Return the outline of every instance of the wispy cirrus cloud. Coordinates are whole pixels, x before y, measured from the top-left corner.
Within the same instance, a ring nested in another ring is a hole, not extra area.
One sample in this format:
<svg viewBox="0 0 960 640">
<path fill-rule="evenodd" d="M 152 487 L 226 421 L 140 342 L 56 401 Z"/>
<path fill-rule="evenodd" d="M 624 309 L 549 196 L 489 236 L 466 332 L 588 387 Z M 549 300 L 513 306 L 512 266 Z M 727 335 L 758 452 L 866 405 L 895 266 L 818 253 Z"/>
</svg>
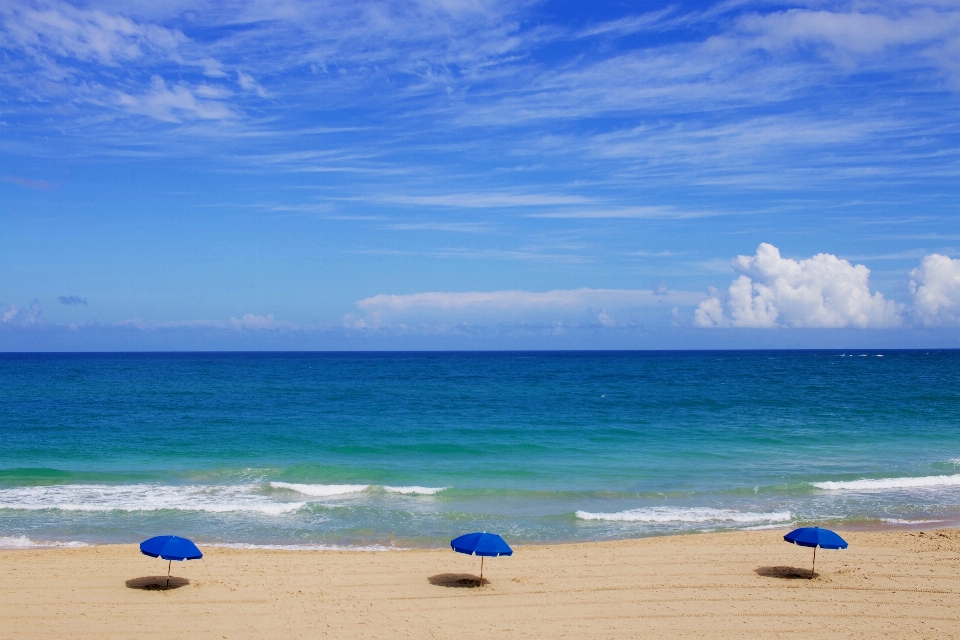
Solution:
<svg viewBox="0 0 960 640">
<path fill-rule="evenodd" d="M 169 87 L 165 80 L 159 76 L 153 76 L 149 90 L 140 95 L 130 95 L 122 92 L 117 98 L 117 103 L 130 113 L 144 115 L 166 122 L 177 123 L 193 118 L 216 120 L 230 119 L 236 116 L 222 99 L 226 94 L 225 90 L 204 86 L 190 87 L 180 83 Z"/>
<path fill-rule="evenodd" d="M 384 226 L 385 229 L 405 231 L 433 231 L 476 234 L 490 233 L 496 230 L 486 223 L 474 222 L 409 222 L 407 223 L 395 223 Z"/>
<path fill-rule="evenodd" d="M 232 93 L 226 84 L 211 84 L 200 79 L 228 78 L 224 64 L 202 50 L 202 45 L 186 36 L 181 29 L 167 27 L 148 20 L 138 20 L 106 7 L 79 7 L 54 0 L 37 4 L 15 0 L 0 7 L 0 48 L 20 53 L 11 57 L 6 73 L 0 73 L 0 81 L 32 100 L 51 105 L 64 102 L 132 115 L 146 116 L 166 123 L 176 123 L 195 118 L 216 120 L 233 117 L 236 111 L 221 101 Z M 237 84 L 246 91 L 265 97 L 265 91 L 251 77 L 240 72 Z M 178 80 L 168 87 L 163 75 L 195 76 L 199 73 L 196 82 Z"/>
<path fill-rule="evenodd" d="M 237 71 L 237 80 L 240 87 L 246 91 L 254 93 L 262 98 L 269 98 L 270 94 L 250 75 L 241 71 Z"/>
<path fill-rule="evenodd" d="M 412 257 L 416 256 L 442 259 L 485 260 L 531 262 L 562 264 L 582 264 L 590 261 L 589 257 L 573 250 L 561 251 L 554 247 L 535 247 L 510 249 L 494 248 L 442 247 L 437 249 L 421 250 L 413 250 L 380 248 L 358 249 L 351 253 L 370 255 L 382 255 L 400 257 Z"/>
<path fill-rule="evenodd" d="M 891 3 L 875 3 L 872 8 L 839 5 L 829 9 L 793 8 L 769 11 L 763 7 L 741 2 L 735 15 L 731 4 L 724 19 L 716 20 L 716 12 L 711 12 L 708 20 L 716 26 L 708 37 L 637 48 L 605 57 L 585 56 L 582 61 L 538 76 L 518 92 L 469 112 L 469 117 L 496 119 L 567 119 L 619 112 L 663 114 L 695 107 L 710 112 L 747 105 L 784 103 L 816 87 L 850 75 L 860 67 L 888 71 L 894 68 L 935 69 L 953 80 L 959 67 L 951 55 L 960 48 L 960 10 L 950 6 L 898 6 Z M 622 18 L 585 32 L 592 35 L 636 29 L 695 22 L 706 26 L 709 16 L 695 12 L 665 20 L 669 10 Z"/>
<path fill-rule="evenodd" d="M 54 189 L 54 187 L 50 182 L 40 179 L 31 179 L 19 176 L 4 176 L 0 178 L 4 182 L 14 184 L 31 189 L 46 190 Z"/>
<path fill-rule="evenodd" d="M 58 100 L 82 101 L 171 124 L 230 121 L 232 135 L 258 130 L 260 136 L 283 136 L 287 127 L 270 128 L 265 122 L 311 109 L 354 107 L 361 113 L 402 104 L 406 122 L 417 119 L 418 135 L 410 136 L 398 119 L 357 120 L 351 148 L 366 140 L 360 129 L 375 124 L 379 166 L 373 171 L 360 156 L 314 167 L 290 161 L 279 164 L 299 171 L 383 174 L 407 163 L 410 148 L 441 151 L 438 142 L 452 133 L 480 143 L 497 131 L 508 151 L 529 154 L 532 141 L 545 156 L 591 154 L 614 163 L 647 162 L 646 175 L 691 176 L 691 171 L 714 174 L 711 184 L 731 184 L 720 177 L 748 170 L 765 178 L 741 185 L 774 184 L 768 177 L 789 162 L 784 145 L 802 150 L 877 142 L 890 150 L 902 146 L 917 122 L 865 130 L 865 113 L 835 109 L 797 114 L 803 98 L 842 81 L 857 69 L 927 69 L 951 75 L 960 41 L 956 33 L 960 12 L 948 4 L 836 3 L 815 8 L 728 3 L 693 10 L 677 5 L 577 27 L 536 26 L 522 20 L 535 6 L 500 2 L 395 4 L 384 2 L 306 4 L 194 3 L 187 21 L 181 5 L 149 7 L 135 3 L 81 9 L 60 1 L 37 6 L 15 0 L 2 15 L 0 41 L 40 63 L 58 68 L 58 85 L 41 98 L 50 106 Z M 427 193 L 400 197 L 399 204 L 467 207 L 536 206 L 536 195 L 503 197 L 479 194 Z M 694 28 L 682 37 L 617 45 L 616 39 L 632 33 Z M 538 62 L 537 50 L 571 40 L 586 43 L 549 64 Z M 612 119 L 601 128 L 555 130 L 558 123 L 576 124 L 600 117 Z M 286 107 L 264 111 L 264 98 L 284 100 Z M 636 166 L 617 172 L 621 183 L 636 174 Z M 97 65 L 131 72 L 100 74 Z M 5 76 L 11 81 L 18 75 L 16 60 Z M 865 162 L 846 151 L 846 163 Z M 15 84 L 23 91 L 30 84 L 21 76 Z M 606 39 L 608 46 L 599 50 L 591 42 Z M 764 106 L 779 113 L 756 116 Z M 566 141 L 551 150 L 549 138 Z"/>
<path fill-rule="evenodd" d="M 632 207 L 614 207 L 602 209 L 575 209 L 524 214 L 525 217 L 536 218 L 571 219 L 677 219 L 701 218 L 727 214 L 725 212 L 686 210 L 677 207 L 663 206 L 634 206 Z"/>
<path fill-rule="evenodd" d="M 19 48 L 43 64 L 50 64 L 50 57 L 88 61 L 114 67 L 150 56 L 171 56 L 187 39 L 181 31 L 152 24 L 139 23 L 116 13 L 109 13 L 103 10 L 79 8 L 65 2 L 54 2 L 38 4 L 14 2 L 4 2 L 0 10 L 0 17 L 2 21 L 1 42 L 7 47 Z"/>
<path fill-rule="evenodd" d="M 679 13 L 679 7 L 675 5 L 663 9 L 598 23 L 575 32 L 570 37 L 577 38 L 591 38 L 597 36 L 623 36 L 651 30 L 662 30 L 671 24 L 665 19 L 672 16 L 676 17 Z"/>
<path fill-rule="evenodd" d="M 750 14 L 740 17 L 736 24 L 736 30 L 746 38 L 745 45 L 773 52 L 782 52 L 800 47 L 812 47 L 843 65 L 866 63 L 870 65 L 875 64 L 877 54 L 891 49 L 919 47 L 920 53 L 944 72 L 951 75 L 957 70 L 957 63 L 946 58 L 960 46 L 960 11 L 950 4 L 921 6 L 906 3 L 898 7 L 881 4 L 859 7 L 844 11 L 796 8 L 765 14 Z"/>
<path fill-rule="evenodd" d="M 396 195 L 384 197 L 381 201 L 405 205 L 471 208 L 481 208 L 536 207 L 551 206 L 580 205 L 591 202 L 590 198 L 578 195 L 548 194 L 517 194 L 495 193 L 463 193 L 459 194 L 446 194 L 415 196 Z"/>
</svg>

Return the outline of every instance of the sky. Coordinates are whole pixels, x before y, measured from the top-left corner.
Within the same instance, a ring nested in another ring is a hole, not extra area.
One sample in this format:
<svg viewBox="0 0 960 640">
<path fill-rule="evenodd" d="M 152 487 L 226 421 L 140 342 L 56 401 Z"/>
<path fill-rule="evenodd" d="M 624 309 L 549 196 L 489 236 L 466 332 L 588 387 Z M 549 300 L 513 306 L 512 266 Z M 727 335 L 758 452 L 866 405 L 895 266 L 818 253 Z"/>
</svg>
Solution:
<svg viewBox="0 0 960 640">
<path fill-rule="evenodd" d="M 461 0 L 306 2 L 282 0 L 39 2 L 7 0 L 0 4 L 0 351 L 191 350 L 847 348 L 960 347 L 960 2 L 561 2 Z"/>
</svg>

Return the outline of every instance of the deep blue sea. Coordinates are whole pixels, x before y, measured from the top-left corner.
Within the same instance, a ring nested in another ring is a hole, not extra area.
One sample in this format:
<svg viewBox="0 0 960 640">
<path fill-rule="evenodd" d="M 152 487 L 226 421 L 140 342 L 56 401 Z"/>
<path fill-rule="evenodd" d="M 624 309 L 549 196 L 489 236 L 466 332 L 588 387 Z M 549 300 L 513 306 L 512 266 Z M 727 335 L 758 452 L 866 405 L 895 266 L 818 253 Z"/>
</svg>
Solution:
<svg viewBox="0 0 960 640">
<path fill-rule="evenodd" d="M 372 548 L 441 546 L 458 534 L 483 528 L 518 543 L 592 540 L 816 523 L 837 528 L 959 525 L 960 521 L 960 351 L 858 351 L 393 353 L 0 354 L 0 547 L 139 541 L 154 534 L 177 533 L 205 544 Z"/>
</svg>

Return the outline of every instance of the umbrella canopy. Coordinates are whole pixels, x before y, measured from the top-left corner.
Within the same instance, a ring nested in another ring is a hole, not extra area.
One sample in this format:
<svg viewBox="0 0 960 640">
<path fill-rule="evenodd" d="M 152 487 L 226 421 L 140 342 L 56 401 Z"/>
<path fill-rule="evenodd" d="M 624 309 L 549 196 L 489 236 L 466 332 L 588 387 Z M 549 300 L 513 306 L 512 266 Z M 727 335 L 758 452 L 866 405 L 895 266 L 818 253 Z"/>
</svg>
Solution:
<svg viewBox="0 0 960 640">
<path fill-rule="evenodd" d="M 484 532 L 475 532 L 460 536 L 451 541 L 451 547 L 454 551 L 470 555 L 476 555 L 481 557 L 480 578 L 478 582 L 478 586 L 483 584 L 483 557 L 511 556 L 513 551 L 500 535 Z"/>
<path fill-rule="evenodd" d="M 475 532 L 460 536 L 451 541 L 451 546 L 454 551 L 470 555 L 493 557 L 512 555 L 513 551 L 500 535 L 484 532 Z"/>
<path fill-rule="evenodd" d="M 816 527 L 806 527 L 797 529 L 784 536 L 784 540 L 801 546 L 814 548 L 818 547 L 826 549 L 844 549 L 848 547 L 848 543 L 833 531 Z"/>
<path fill-rule="evenodd" d="M 810 579 L 813 579 L 815 572 L 816 550 L 818 547 L 828 549 L 844 549 L 848 547 L 848 543 L 833 531 L 816 527 L 806 527 L 797 529 L 784 536 L 784 540 L 801 546 L 813 548 L 813 561 L 810 574 Z"/>
<path fill-rule="evenodd" d="M 175 536 L 156 536 L 145 541 L 140 544 L 141 553 L 151 557 L 159 557 L 163 559 L 181 561 L 186 560 L 201 559 L 203 554 L 191 540 Z"/>
</svg>

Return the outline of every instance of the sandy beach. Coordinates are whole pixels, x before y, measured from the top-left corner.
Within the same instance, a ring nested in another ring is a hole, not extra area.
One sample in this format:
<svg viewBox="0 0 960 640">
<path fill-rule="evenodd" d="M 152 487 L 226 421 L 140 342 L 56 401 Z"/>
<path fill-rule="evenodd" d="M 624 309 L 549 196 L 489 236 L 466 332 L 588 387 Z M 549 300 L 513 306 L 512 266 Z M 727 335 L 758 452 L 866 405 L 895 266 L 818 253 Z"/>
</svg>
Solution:
<svg viewBox="0 0 960 640">
<path fill-rule="evenodd" d="M 122 638 L 145 637 L 184 638 L 448 638 L 464 636 L 494 638 L 643 638 L 678 637 L 960 638 L 960 529 L 932 531 L 844 532 L 851 548 L 844 551 L 818 551 L 816 578 L 809 580 L 811 550 L 782 542 L 782 531 L 687 535 L 611 542 L 517 547 L 514 557 L 486 560 L 483 587 L 474 587 L 480 560 L 446 550 L 363 552 L 237 550 L 207 547 L 205 562 L 174 563 L 171 589 L 162 590 L 167 564 L 141 555 L 133 544 L 76 548 L 1 551 L 0 626 L 4 638 Z"/>
</svg>

